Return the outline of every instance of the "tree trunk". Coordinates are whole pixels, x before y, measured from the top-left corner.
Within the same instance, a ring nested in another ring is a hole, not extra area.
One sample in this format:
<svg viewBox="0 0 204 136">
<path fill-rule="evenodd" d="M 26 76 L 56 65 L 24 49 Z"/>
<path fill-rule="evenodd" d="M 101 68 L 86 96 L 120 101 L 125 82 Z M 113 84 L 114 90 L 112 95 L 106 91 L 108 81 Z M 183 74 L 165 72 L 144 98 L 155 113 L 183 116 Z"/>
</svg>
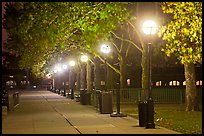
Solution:
<svg viewBox="0 0 204 136">
<path fill-rule="evenodd" d="M 77 72 L 77 77 L 76 81 L 77 79 L 76 90 L 79 91 L 81 86 L 80 83 L 80 72 Z M 78 70 L 77 69 L 77 71 L 78 71 Z M 66 81 L 65 80 L 65 82 L 66 82 Z"/>
<path fill-rule="evenodd" d="M 81 67 L 80 78 L 80 85 L 81 85 L 80 89 L 86 89 L 86 65 L 84 64 L 83 63 Z"/>
<path fill-rule="evenodd" d="M 100 74 L 100 61 L 98 57 L 95 57 L 94 60 L 94 78 L 95 90 L 101 90 L 101 86 L 100 81 L 101 81 Z"/>
<path fill-rule="evenodd" d="M 87 90 L 88 92 L 92 92 L 93 90 L 93 82 L 91 76 L 92 69 L 91 68 L 91 63 L 89 60 L 87 63 Z"/>
<path fill-rule="evenodd" d="M 120 73 L 121 71 L 120 80 L 120 87 L 121 89 L 126 88 L 127 88 L 126 79 L 127 78 L 126 75 L 127 75 L 126 70 L 126 59 L 124 55 L 122 55 L 120 59 Z"/>
<path fill-rule="evenodd" d="M 142 71 L 142 88 L 141 97 L 141 101 L 143 101 L 147 100 L 148 96 L 148 73 L 149 75 L 148 68 L 148 50 L 147 45 L 145 46 L 144 44 L 143 48 L 142 59 L 141 63 Z"/>
<path fill-rule="evenodd" d="M 113 71 L 114 73 L 113 69 L 107 66 L 107 89 L 114 89 L 114 84 L 113 75 Z M 111 65 L 112 63 L 112 61 L 111 63 L 112 59 L 109 59 L 108 61 Z"/>
<path fill-rule="evenodd" d="M 185 74 L 186 86 L 186 111 L 198 111 L 199 109 L 198 97 L 198 93 L 196 89 L 195 80 L 195 67 L 193 63 L 187 63 L 185 64 L 184 65 Z"/>
</svg>

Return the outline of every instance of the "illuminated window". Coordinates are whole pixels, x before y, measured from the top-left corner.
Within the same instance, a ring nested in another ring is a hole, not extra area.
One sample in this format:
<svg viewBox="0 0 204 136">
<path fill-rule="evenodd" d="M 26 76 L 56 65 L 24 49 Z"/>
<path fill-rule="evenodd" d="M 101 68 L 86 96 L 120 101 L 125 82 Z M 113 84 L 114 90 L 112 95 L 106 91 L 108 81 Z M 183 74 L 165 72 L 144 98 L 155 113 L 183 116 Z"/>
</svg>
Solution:
<svg viewBox="0 0 204 136">
<path fill-rule="evenodd" d="M 161 86 L 161 81 L 157 81 L 156 84 L 156 86 Z"/>
<path fill-rule="evenodd" d="M 186 85 L 186 81 L 184 81 L 183 84 L 184 87 Z"/>
<path fill-rule="evenodd" d="M 196 82 L 196 85 L 199 86 L 199 85 L 202 86 L 202 80 L 200 80 Z"/>
<path fill-rule="evenodd" d="M 101 81 L 101 85 L 105 85 L 105 81 Z"/>
<path fill-rule="evenodd" d="M 180 84 L 180 82 L 178 81 L 170 81 L 169 84 L 169 86 L 179 86 Z"/>
<path fill-rule="evenodd" d="M 16 82 L 11 80 L 9 81 L 8 82 L 7 80 L 6 85 L 16 85 Z"/>
<path fill-rule="evenodd" d="M 21 81 L 21 84 L 26 84 L 26 81 Z"/>
<path fill-rule="evenodd" d="M 13 78 L 15 76 L 10 76 L 8 77 Z"/>
<path fill-rule="evenodd" d="M 68 80 L 66 83 L 67 87 L 69 84 Z"/>
<path fill-rule="evenodd" d="M 129 78 L 128 80 L 127 78 L 127 85 L 130 86 L 130 82 L 131 83 Z"/>
</svg>

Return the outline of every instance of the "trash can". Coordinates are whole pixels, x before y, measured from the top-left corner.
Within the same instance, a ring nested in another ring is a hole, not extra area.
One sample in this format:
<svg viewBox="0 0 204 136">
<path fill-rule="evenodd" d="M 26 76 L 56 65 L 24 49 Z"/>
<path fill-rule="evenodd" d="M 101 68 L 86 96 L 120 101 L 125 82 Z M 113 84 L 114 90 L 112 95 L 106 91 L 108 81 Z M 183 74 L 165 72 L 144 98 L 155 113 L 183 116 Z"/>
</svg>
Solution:
<svg viewBox="0 0 204 136">
<path fill-rule="evenodd" d="M 139 102 L 138 106 L 139 120 L 139 127 L 145 127 L 147 124 L 147 102 L 146 101 L 144 102 Z"/>
<path fill-rule="evenodd" d="M 98 97 L 99 99 L 99 110 L 101 114 L 109 114 L 113 112 L 112 99 L 112 91 L 105 91 L 107 92 L 103 91 L 99 91 Z"/>
<path fill-rule="evenodd" d="M 84 105 L 90 104 L 91 93 L 89 92 L 86 91 L 88 90 L 80 89 L 80 102 L 83 106 Z"/>
</svg>

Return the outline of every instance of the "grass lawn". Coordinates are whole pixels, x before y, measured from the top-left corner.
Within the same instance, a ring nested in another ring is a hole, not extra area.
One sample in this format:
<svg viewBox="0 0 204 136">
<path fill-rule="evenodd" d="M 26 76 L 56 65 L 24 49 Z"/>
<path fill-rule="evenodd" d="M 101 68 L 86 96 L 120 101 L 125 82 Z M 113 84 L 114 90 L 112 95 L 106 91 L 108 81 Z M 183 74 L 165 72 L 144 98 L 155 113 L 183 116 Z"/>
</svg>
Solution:
<svg viewBox="0 0 204 136">
<path fill-rule="evenodd" d="M 155 113 L 154 117 L 155 121 L 155 125 L 167 128 L 175 131 L 180 132 L 184 134 L 202 134 L 202 111 L 189 112 L 185 112 L 184 109 L 185 109 L 184 105 L 174 104 L 156 104 L 154 105 Z M 123 112 L 133 117 L 138 119 L 138 106 L 136 105 L 121 105 L 121 112 Z"/>
</svg>

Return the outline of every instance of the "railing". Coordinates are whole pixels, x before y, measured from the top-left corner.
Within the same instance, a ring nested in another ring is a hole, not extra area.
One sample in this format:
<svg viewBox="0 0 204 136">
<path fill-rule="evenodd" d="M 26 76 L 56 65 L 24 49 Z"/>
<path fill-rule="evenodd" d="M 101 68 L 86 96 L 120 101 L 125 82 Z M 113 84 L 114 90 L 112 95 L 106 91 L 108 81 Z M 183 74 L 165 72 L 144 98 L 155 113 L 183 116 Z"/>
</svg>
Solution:
<svg viewBox="0 0 204 136">
<path fill-rule="evenodd" d="M 185 88 L 173 87 L 162 87 L 164 88 L 158 87 L 154 87 L 156 88 L 152 88 L 152 97 L 154 101 L 154 103 L 178 103 L 182 104 L 185 103 L 185 92 L 186 92 Z M 140 88 L 133 88 L 129 89 L 130 88 L 126 89 L 120 89 L 120 103 L 124 103 L 122 104 L 129 103 L 138 103 L 141 99 L 142 89 Z M 202 88 L 197 88 L 198 94 L 198 100 L 201 105 L 202 103 Z M 113 91 L 113 103 L 116 103 L 117 99 L 116 92 L 117 90 L 115 89 L 110 90 L 108 91 Z"/>
</svg>

